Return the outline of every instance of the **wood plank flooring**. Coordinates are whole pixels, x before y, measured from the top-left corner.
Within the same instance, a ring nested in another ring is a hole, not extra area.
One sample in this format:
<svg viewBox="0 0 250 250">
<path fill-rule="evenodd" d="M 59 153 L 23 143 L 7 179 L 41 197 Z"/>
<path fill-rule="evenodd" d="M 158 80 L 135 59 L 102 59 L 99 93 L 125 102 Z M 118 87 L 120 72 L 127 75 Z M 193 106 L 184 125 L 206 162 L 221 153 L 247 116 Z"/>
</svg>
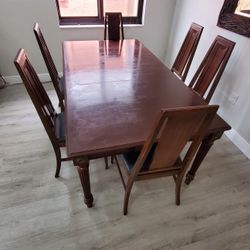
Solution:
<svg viewBox="0 0 250 250">
<path fill-rule="evenodd" d="M 250 161 L 225 137 L 215 144 L 197 174 L 196 178 L 190 186 L 183 185 L 181 197 L 181 205 L 177 207 L 174 201 L 174 186 L 172 178 L 164 178 L 136 183 L 132 191 L 129 213 L 126 217 L 122 215 L 123 188 L 116 167 L 111 165 L 109 170 L 105 170 L 103 159 L 92 161 L 90 166 L 92 189 L 95 200 L 93 209 L 87 209 L 83 202 L 82 190 L 76 169 L 71 162 L 62 163 L 61 178 L 54 179 L 55 165 L 55 157 L 49 140 L 26 92 L 22 85 L 14 85 L 0 91 L 0 250 L 69 249 L 77 250 L 84 249 L 182 249 L 195 250 L 250 249 Z M 54 102 L 57 106 L 56 96 L 50 84 L 46 84 L 46 88 Z"/>
</svg>

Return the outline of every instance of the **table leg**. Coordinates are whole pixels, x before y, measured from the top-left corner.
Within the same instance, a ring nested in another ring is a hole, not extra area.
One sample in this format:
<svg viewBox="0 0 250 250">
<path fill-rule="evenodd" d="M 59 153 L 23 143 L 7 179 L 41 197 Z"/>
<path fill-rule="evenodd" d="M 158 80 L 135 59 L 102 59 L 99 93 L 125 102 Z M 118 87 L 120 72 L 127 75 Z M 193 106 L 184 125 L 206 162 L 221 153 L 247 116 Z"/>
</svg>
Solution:
<svg viewBox="0 0 250 250">
<path fill-rule="evenodd" d="M 81 157 L 83 158 L 78 158 L 74 160 L 74 165 L 77 166 L 78 173 L 79 175 L 83 190 L 84 196 L 84 201 L 88 208 L 91 208 L 93 205 L 93 197 L 91 191 L 90 183 L 89 170 L 89 161 L 87 157 Z"/>
<path fill-rule="evenodd" d="M 194 178 L 197 171 L 205 157 L 214 143 L 214 141 L 220 139 L 223 133 L 219 132 L 221 133 L 211 134 L 208 137 L 204 138 L 197 153 L 190 170 L 188 172 L 186 176 L 185 183 L 188 185 Z"/>
</svg>

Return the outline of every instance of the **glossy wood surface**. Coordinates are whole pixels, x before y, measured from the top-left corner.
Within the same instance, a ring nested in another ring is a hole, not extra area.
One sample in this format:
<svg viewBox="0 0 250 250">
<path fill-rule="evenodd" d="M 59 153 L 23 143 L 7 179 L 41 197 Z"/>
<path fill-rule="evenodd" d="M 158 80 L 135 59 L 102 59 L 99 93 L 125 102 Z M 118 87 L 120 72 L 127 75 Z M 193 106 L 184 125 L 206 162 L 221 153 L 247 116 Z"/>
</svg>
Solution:
<svg viewBox="0 0 250 250">
<path fill-rule="evenodd" d="M 200 65 L 190 83 L 189 86 L 209 103 L 224 71 L 225 68 L 233 50 L 236 43 L 226 38 L 221 36 L 217 36 L 209 49 Z"/>
<path fill-rule="evenodd" d="M 136 40 L 123 40 L 123 42 L 105 41 L 66 41 L 63 43 L 64 63 L 64 71 L 66 90 L 66 138 L 67 152 L 69 156 L 88 156 L 90 159 L 99 154 L 107 154 L 135 146 L 141 146 L 145 141 L 152 123 L 156 116 L 162 108 L 170 108 L 206 104 L 203 100 L 189 88 L 180 80 L 140 42 Z M 230 129 L 229 125 L 219 118 L 215 118 L 214 125 L 211 129 Z"/>
<path fill-rule="evenodd" d="M 202 33 L 204 27 L 198 24 L 194 23 L 192 23 L 188 32 L 179 51 L 171 69 L 174 73 L 178 75 L 182 81 L 186 82 L 185 81 L 195 53 Z"/>
</svg>

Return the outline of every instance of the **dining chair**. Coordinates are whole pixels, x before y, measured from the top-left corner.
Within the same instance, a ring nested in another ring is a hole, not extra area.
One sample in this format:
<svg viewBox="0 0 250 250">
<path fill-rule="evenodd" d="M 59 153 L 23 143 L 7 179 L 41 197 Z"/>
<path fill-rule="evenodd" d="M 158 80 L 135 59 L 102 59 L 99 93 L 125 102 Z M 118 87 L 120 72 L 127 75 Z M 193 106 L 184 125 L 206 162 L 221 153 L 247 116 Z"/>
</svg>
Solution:
<svg viewBox="0 0 250 250">
<path fill-rule="evenodd" d="M 62 111 L 64 111 L 64 82 L 63 77 L 60 77 L 58 72 L 51 55 L 40 28 L 38 23 L 35 23 L 34 26 L 33 30 L 41 52 L 47 68 L 59 100 L 59 105 Z"/>
<path fill-rule="evenodd" d="M 130 151 L 121 156 L 124 164 L 120 164 L 125 167 L 125 175 L 121 168 L 117 156 L 114 157 L 120 174 L 125 191 L 123 210 L 124 215 L 127 214 L 129 198 L 135 180 L 143 180 L 151 178 L 155 178 L 165 176 L 173 176 L 175 187 L 176 205 L 180 205 L 180 197 L 181 185 L 183 177 L 198 149 L 202 139 L 207 129 L 218 109 L 218 105 L 204 105 L 200 106 L 196 106 L 166 109 L 161 110 L 153 125 L 141 151 Z M 186 145 L 187 152 L 181 159 L 180 154 Z M 127 181 L 125 181 L 125 176 L 128 176 Z M 190 145 L 188 142 L 191 140 Z"/>
<path fill-rule="evenodd" d="M 194 23 L 192 23 L 185 38 L 179 51 L 171 69 L 171 71 L 175 73 L 182 81 L 185 81 L 188 72 L 192 62 L 195 53 L 203 30 L 203 27 L 198 24 Z"/>
<path fill-rule="evenodd" d="M 216 88 L 223 73 L 235 45 L 236 43 L 221 36 L 217 36 L 210 47 L 205 56 L 189 85 L 190 89 L 191 88 L 202 97 L 208 104 L 211 99 Z"/>
<path fill-rule="evenodd" d="M 14 63 L 20 75 L 30 97 L 45 129 L 52 144 L 56 157 L 57 162 L 56 167 L 55 178 L 59 177 L 61 165 L 61 162 L 71 160 L 73 159 L 68 157 L 63 158 L 61 154 L 61 147 L 65 147 L 65 137 L 64 116 L 64 112 L 56 113 L 51 101 L 37 75 L 26 54 L 24 49 L 20 49 L 17 54 Z M 106 168 L 108 168 L 107 163 L 107 157 L 105 157 Z"/>
<path fill-rule="evenodd" d="M 124 40 L 124 35 L 123 22 L 122 13 L 120 12 L 107 12 L 105 13 L 104 22 L 104 40 L 112 40 L 116 41 L 123 40 Z M 107 33 L 108 35 L 108 39 L 107 38 Z"/>
</svg>

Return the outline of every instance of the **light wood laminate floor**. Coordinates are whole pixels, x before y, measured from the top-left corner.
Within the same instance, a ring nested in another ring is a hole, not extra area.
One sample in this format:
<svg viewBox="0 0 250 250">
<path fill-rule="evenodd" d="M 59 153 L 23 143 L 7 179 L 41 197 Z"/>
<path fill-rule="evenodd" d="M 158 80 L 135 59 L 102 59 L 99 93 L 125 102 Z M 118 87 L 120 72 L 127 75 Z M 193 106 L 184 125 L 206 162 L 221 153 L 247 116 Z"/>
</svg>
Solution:
<svg viewBox="0 0 250 250">
<path fill-rule="evenodd" d="M 122 216 L 122 205 L 124 192 L 116 167 L 111 165 L 109 170 L 105 170 L 103 159 L 92 161 L 90 166 L 92 189 L 95 200 L 93 209 L 87 209 L 83 202 L 82 190 L 76 169 L 71 162 L 62 163 L 61 178 L 54 179 L 55 165 L 55 157 L 49 140 L 26 92 L 22 85 L 14 85 L 0 91 L 0 250 L 69 249 L 180 249 L 196 250 L 250 249 L 250 161 L 225 137 L 216 143 L 208 155 L 190 186 L 183 185 L 181 197 L 181 205 L 176 207 L 174 197 L 174 184 L 172 178 L 164 178 L 136 183 L 132 191 L 128 216 Z M 53 100 L 57 104 L 54 92 L 50 84 L 45 85 Z"/>
</svg>

